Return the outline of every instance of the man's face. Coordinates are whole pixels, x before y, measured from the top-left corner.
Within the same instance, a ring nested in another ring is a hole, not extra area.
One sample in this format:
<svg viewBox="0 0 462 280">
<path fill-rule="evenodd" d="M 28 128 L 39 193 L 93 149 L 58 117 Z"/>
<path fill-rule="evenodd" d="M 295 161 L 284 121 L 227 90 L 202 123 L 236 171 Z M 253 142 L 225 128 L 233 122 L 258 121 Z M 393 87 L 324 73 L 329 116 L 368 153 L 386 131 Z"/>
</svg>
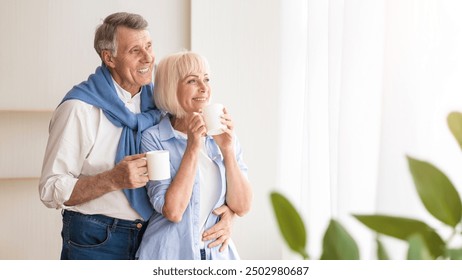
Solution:
<svg viewBox="0 0 462 280">
<path fill-rule="evenodd" d="M 141 86 L 148 84 L 152 81 L 153 68 L 155 59 L 152 46 L 152 43 L 149 32 L 145 30 L 136 30 L 118 26 L 116 35 L 117 45 L 117 52 L 115 57 L 108 51 L 104 57 L 104 59 L 106 64 L 109 68 L 114 79 L 122 88 L 134 95 L 139 92 Z"/>
</svg>

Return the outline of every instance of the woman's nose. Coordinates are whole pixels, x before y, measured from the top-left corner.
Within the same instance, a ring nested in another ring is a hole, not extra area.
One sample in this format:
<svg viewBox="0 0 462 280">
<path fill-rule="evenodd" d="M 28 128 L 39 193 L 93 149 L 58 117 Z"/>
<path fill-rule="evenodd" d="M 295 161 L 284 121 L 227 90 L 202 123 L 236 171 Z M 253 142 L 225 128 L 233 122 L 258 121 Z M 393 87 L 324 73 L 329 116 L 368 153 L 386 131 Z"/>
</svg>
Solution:
<svg viewBox="0 0 462 280">
<path fill-rule="evenodd" d="M 206 92 L 207 88 L 206 84 L 202 81 L 199 81 L 199 90 L 202 92 Z"/>
</svg>

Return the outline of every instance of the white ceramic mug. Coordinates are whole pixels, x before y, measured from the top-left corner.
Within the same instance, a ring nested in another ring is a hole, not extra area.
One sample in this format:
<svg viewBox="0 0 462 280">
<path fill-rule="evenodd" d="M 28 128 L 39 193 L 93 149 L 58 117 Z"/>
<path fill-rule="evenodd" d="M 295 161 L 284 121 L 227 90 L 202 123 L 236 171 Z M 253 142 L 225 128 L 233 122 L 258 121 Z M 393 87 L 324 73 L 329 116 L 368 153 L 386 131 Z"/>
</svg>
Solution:
<svg viewBox="0 0 462 280">
<path fill-rule="evenodd" d="M 146 152 L 146 156 L 149 180 L 164 180 L 170 178 L 170 170 L 169 151 L 165 150 L 158 150 L 154 151 Z"/>
<path fill-rule="evenodd" d="M 216 135 L 218 135 L 224 132 L 225 125 L 221 123 L 221 117 L 224 113 L 223 108 L 224 110 L 224 105 L 217 103 L 213 104 L 210 104 L 203 108 L 203 115 L 207 130 L 207 134 L 211 136 Z"/>
</svg>

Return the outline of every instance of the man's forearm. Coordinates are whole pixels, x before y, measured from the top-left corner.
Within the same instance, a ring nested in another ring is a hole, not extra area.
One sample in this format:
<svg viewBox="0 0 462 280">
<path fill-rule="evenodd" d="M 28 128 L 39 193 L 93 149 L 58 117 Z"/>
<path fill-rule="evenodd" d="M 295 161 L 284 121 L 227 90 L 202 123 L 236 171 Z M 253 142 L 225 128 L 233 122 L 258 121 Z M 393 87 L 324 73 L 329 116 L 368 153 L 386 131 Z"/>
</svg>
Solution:
<svg viewBox="0 0 462 280">
<path fill-rule="evenodd" d="M 107 171 L 93 176 L 83 177 L 78 180 L 75 186 L 69 199 L 63 205 L 69 206 L 73 206 L 81 204 L 90 201 L 99 197 L 109 192 L 116 190 L 116 189 L 110 179 L 110 173 L 111 172 Z"/>
</svg>

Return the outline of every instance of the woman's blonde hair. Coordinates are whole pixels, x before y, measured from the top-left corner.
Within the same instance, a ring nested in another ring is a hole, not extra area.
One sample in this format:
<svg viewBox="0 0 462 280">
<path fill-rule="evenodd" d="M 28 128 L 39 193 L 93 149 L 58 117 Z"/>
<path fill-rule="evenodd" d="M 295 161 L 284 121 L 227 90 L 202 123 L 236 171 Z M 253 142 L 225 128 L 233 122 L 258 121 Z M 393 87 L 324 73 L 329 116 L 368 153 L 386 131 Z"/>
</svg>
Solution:
<svg viewBox="0 0 462 280">
<path fill-rule="evenodd" d="M 183 118 L 186 114 L 184 110 L 180 105 L 178 101 L 178 97 L 177 93 L 179 82 L 188 76 L 194 73 L 206 73 L 210 74 L 207 60 L 199 54 L 188 51 L 183 51 L 169 55 L 160 61 L 156 69 L 154 85 L 154 101 L 158 109 L 168 113 L 179 118 Z"/>
</svg>

